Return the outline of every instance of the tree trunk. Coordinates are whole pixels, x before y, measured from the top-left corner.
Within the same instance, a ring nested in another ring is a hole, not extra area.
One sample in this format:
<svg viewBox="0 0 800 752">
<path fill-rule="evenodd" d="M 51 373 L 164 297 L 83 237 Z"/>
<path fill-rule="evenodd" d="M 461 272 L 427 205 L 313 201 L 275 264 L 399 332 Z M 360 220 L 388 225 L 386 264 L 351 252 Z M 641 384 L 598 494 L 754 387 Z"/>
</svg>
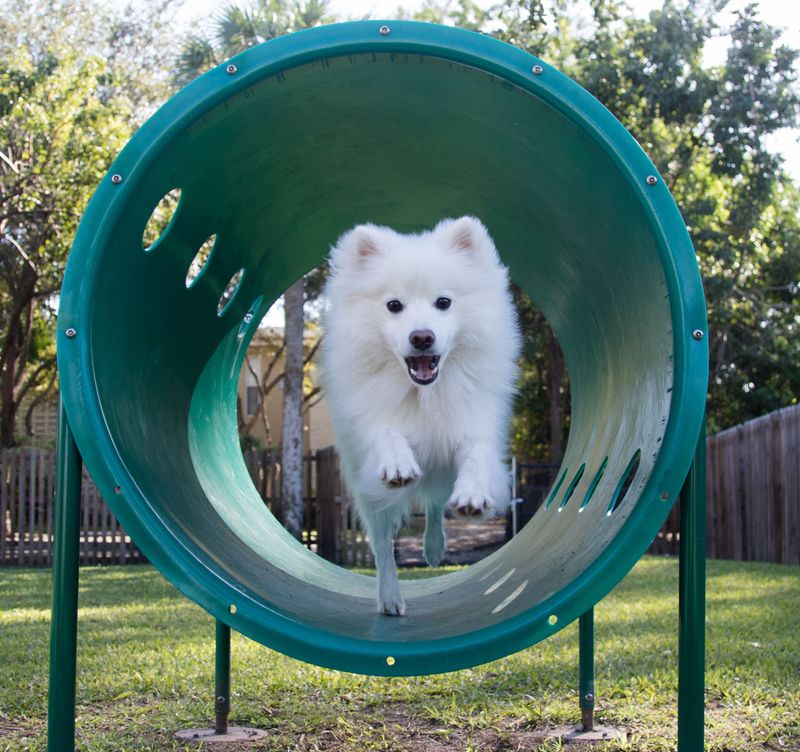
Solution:
<svg viewBox="0 0 800 752">
<path fill-rule="evenodd" d="M 303 443 L 302 388 L 303 382 L 304 282 L 301 278 L 284 293 L 285 329 L 285 357 L 283 409 L 281 483 L 283 523 L 287 530 L 298 540 L 302 539 L 303 525 Z"/>
<path fill-rule="evenodd" d="M 555 463 L 561 460 L 563 451 L 562 442 L 564 419 L 564 401 L 562 392 L 564 372 L 563 356 L 555 336 L 551 330 L 548 345 L 548 386 L 550 437 L 549 446 L 550 462 Z"/>
<path fill-rule="evenodd" d="M 0 351 L 0 447 L 16 447 L 16 418 L 22 398 L 19 388 L 24 379 L 33 318 L 34 295 L 38 277 L 34 269 L 25 266 L 15 286 L 9 289 L 13 302 L 9 316 Z"/>
</svg>

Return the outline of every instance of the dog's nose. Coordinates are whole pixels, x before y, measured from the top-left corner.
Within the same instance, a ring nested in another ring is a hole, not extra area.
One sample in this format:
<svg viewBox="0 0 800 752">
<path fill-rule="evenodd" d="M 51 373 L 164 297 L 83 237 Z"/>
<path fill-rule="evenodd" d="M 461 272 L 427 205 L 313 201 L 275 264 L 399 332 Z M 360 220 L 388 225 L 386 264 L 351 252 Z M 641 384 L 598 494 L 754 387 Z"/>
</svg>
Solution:
<svg viewBox="0 0 800 752">
<path fill-rule="evenodd" d="M 409 336 L 409 340 L 412 346 L 419 350 L 423 351 L 429 349 L 435 341 L 435 334 L 430 330 L 414 330 Z"/>
</svg>

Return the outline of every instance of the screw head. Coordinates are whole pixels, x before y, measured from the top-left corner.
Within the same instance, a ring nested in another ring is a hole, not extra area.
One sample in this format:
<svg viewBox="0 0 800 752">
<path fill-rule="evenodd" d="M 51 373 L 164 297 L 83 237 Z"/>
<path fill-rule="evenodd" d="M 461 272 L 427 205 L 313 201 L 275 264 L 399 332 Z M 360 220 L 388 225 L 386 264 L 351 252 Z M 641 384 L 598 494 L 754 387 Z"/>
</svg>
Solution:
<svg viewBox="0 0 800 752">
<path fill-rule="evenodd" d="M 121 492 L 121 488 L 118 484 L 117 486 L 115 486 L 113 490 L 115 494 L 120 494 Z"/>
<path fill-rule="evenodd" d="M 227 74 L 232 75 L 238 72 L 238 68 L 236 65 L 231 63 L 227 65 L 226 70 Z"/>
<path fill-rule="evenodd" d="M 74 338 L 77 334 L 77 330 L 73 327 L 68 327 L 65 331 L 65 335 L 69 338 Z"/>
<path fill-rule="evenodd" d="M 594 700 L 594 696 L 592 693 L 588 693 L 584 696 L 584 700 L 587 702 L 591 702 Z"/>
<path fill-rule="evenodd" d="M 532 67 L 532 73 L 537 76 L 542 74 L 543 72 L 543 68 L 541 65 L 537 64 Z"/>
<path fill-rule="evenodd" d="M 652 186 L 656 185 L 658 181 L 656 176 L 654 175 L 648 175 L 646 179 L 646 181 L 647 185 Z"/>
<path fill-rule="evenodd" d="M 118 185 L 119 184 L 123 181 L 121 174 L 117 173 L 116 173 L 111 176 L 111 180 L 112 184 Z"/>
<path fill-rule="evenodd" d="M 699 329 L 695 329 L 692 333 L 692 337 L 696 340 L 702 340 L 704 336 L 704 332 L 703 331 Z"/>
<path fill-rule="evenodd" d="M 243 319 L 244 324 L 248 324 L 252 321 L 253 317 L 253 314 L 249 312 L 247 313 L 246 313 Z"/>
<path fill-rule="evenodd" d="M 234 604 L 230 604 L 228 608 L 229 613 L 234 614 L 236 614 L 238 609 L 236 605 Z"/>
<path fill-rule="evenodd" d="M 391 31 L 390 27 L 387 25 L 382 25 L 379 30 L 380 35 L 385 36 L 389 35 Z"/>
<path fill-rule="evenodd" d="M 661 499 L 665 501 L 669 500 L 670 496 L 669 492 L 665 490 L 661 492 L 660 497 Z"/>
<path fill-rule="evenodd" d="M 387 656 L 386 660 L 387 666 L 391 666 L 395 665 L 396 661 L 396 659 L 392 656 Z"/>
</svg>

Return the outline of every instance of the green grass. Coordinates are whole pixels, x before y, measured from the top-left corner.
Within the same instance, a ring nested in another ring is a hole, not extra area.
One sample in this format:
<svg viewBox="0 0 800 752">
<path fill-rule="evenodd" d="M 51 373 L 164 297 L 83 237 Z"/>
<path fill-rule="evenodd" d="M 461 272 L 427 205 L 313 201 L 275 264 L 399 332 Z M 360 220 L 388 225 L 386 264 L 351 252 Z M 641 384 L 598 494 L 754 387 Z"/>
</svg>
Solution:
<svg viewBox="0 0 800 752">
<path fill-rule="evenodd" d="M 561 745 L 541 738 L 546 727 L 577 722 L 577 626 L 572 624 L 542 644 L 505 659 L 470 670 L 443 675 L 401 679 L 365 677 L 327 670 L 294 661 L 234 634 L 232 723 L 267 728 L 269 737 L 249 749 L 426 752 L 437 750 L 562 750 Z M 82 569 L 81 576 L 77 694 L 78 749 L 100 751 L 198 749 L 174 741 L 175 730 L 208 725 L 212 717 L 214 628 L 212 619 L 177 593 L 149 566 Z M 708 584 L 707 739 L 711 751 L 800 750 L 800 567 L 710 561 Z M 677 672 L 677 561 L 647 557 L 596 610 L 598 721 L 627 729 L 628 741 L 604 743 L 599 749 L 655 752 L 675 749 Z M 48 571 L 0 569 L 0 750 L 41 750 L 45 748 L 50 582 Z"/>
</svg>

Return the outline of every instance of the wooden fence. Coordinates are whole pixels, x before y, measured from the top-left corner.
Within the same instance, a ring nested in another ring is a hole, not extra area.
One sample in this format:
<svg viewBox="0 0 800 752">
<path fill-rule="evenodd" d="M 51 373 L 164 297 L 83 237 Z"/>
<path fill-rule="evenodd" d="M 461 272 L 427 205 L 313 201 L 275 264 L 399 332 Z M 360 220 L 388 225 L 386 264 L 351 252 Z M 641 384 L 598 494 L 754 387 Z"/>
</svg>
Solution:
<svg viewBox="0 0 800 752">
<path fill-rule="evenodd" d="M 52 563 L 55 462 L 54 450 L 22 448 L 0 450 L 0 566 L 46 566 Z M 332 448 L 304 457 L 304 544 L 335 562 L 355 566 L 372 566 L 372 557 L 367 541 L 357 525 L 352 507 L 339 476 L 337 456 Z M 84 565 L 133 563 L 145 561 L 145 557 L 123 529 L 84 469 L 81 499 L 80 563 Z M 278 517 L 281 512 L 280 455 L 261 451 L 245 451 L 244 459 L 255 487 L 270 510 Z"/>
<path fill-rule="evenodd" d="M 707 438 L 707 554 L 714 558 L 800 564 L 800 405 L 786 408 Z M 53 450 L 18 449 L 0 451 L 0 566 L 40 566 L 52 563 L 54 456 Z M 304 458 L 304 544 L 331 561 L 350 566 L 372 566 L 372 554 L 364 533 L 360 529 L 340 475 L 335 449 L 326 448 Z M 122 529 L 87 475 L 83 476 L 80 557 L 83 564 L 143 562 L 143 555 Z M 257 490 L 273 513 L 280 517 L 280 456 L 273 453 L 249 451 L 243 457 Z M 650 548 L 650 553 L 676 555 L 679 547 L 680 512 L 677 503 Z M 528 477 L 529 490 L 539 487 Z M 522 482 L 519 493 L 524 497 L 526 485 Z M 545 474 L 551 471 L 550 466 L 541 466 Z"/>
<path fill-rule="evenodd" d="M 800 404 L 773 412 L 711 436 L 707 439 L 707 554 L 709 558 L 800 564 Z M 653 553 L 678 554 L 680 515 L 677 503 L 651 548 Z"/>
<path fill-rule="evenodd" d="M 5 450 L 0 451 L 0 541 L 0 565 L 37 566 L 49 565 L 52 561 L 53 523 L 53 500 L 55 471 L 55 454 L 53 450 L 33 449 Z M 103 500 L 94 484 L 84 469 L 81 496 L 80 563 L 85 564 L 132 563 L 145 560 L 142 553 L 120 526 L 116 518 Z"/>
</svg>

